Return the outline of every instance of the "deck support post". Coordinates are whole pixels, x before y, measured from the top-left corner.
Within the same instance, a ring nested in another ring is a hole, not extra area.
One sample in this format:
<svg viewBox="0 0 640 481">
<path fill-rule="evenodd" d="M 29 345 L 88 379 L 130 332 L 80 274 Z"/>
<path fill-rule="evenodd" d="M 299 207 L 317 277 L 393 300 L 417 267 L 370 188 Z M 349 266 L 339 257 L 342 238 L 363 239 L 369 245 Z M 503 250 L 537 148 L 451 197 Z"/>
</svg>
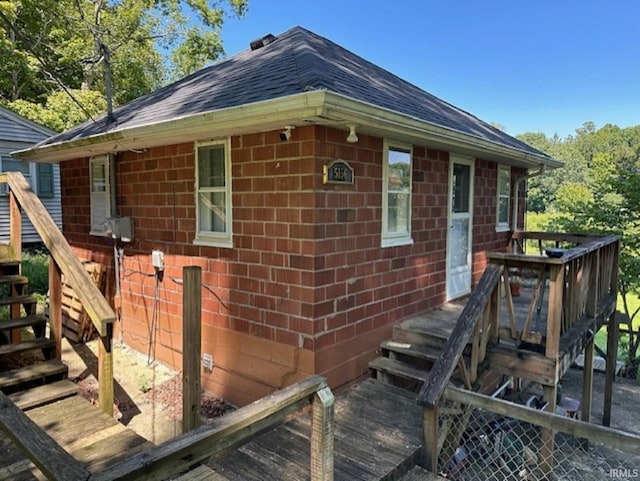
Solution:
<svg viewBox="0 0 640 481">
<path fill-rule="evenodd" d="M 552 479 L 551 476 L 553 472 L 554 462 L 555 431 L 550 428 L 541 428 L 540 467 L 545 479 Z M 547 403 L 547 412 L 554 413 L 556 408 L 557 390 L 557 386 L 543 386 L 544 393 L 543 398 L 544 402 Z"/>
<path fill-rule="evenodd" d="M 603 426 L 610 426 L 611 420 L 612 399 L 613 385 L 616 372 L 617 353 L 619 334 L 619 327 L 615 308 L 608 321 L 607 330 L 607 351 L 606 370 L 603 415 Z M 614 298 L 617 299 L 618 287 L 618 277 L 620 240 L 613 246 L 611 256 L 613 260 L 611 270 L 611 276 L 609 284 L 609 290 L 614 294 Z"/>
<path fill-rule="evenodd" d="M 549 271 L 549 291 L 547 324 L 545 356 L 554 362 L 557 367 L 560 354 L 559 350 L 562 322 L 563 298 L 565 279 L 563 265 L 551 265 Z M 540 449 L 541 463 L 541 469 L 547 480 L 551 476 L 554 465 L 554 455 L 555 433 L 553 429 L 543 428 L 541 432 L 541 445 Z M 543 385 L 544 395 L 544 400 L 547 404 L 547 412 L 555 413 L 557 401 L 557 395 L 558 371 L 556 366 L 554 385 Z"/>
<path fill-rule="evenodd" d="M 310 446 L 311 458 L 310 463 L 311 481 L 333 481 L 334 477 L 334 398 L 333 394 L 329 388 L 325 387 L 314 394 L 312 401 L 312 406 Z"/>
<path fill-rule="evenodd" d="M 183 270 L 183 394 L 183 407 L 182 432 L 186 433 L 200 426 L 201 422 L 200 410 L 201 398 L 201 373 L 200 368 L 201 350 L 201 308 L 202 304 L 201 289 L 201 268 L 197 266 L 185 266 Z"/>
<path fill-rule="evenodd" d="M 603 413 L 603 425 L 609 427 L 611 422 L 612 398 L 613 386 L 615 375 L 617 358 L 618 334 L 619 328 L 615 310 L 608 321 L 607 332 L 607 353 L 606 364 L 605 387 Z"/>
<path fill-rule="evenodd" d="M 112 349 L 113 327 L 112 322 L 105 325 L 106 331 L 105 335 L 99 336 L 98 349 L 98 371 L 99 393 L 99 405 L 101 410 L 109 416 L 113 416 L 114 391 L 113 370 L 113 354 Z"/>
<path fill-rule="evenodd" d="M 61 360 L 62 343 L 62 277 L 60 268 L 53 257 L 49 257 L 49 305 L 48 312 L 49 318 L 50 336 L 55 342 L 55 359 Z"/>
<path fill-rule="evenodd" d="M 439 420 L 439 412 L 438 405 L 432 408 L 428 407 L 423 407 L 423 465 L 426 470 L 434 473 L 438 473 L 438 458 L 439 454 L 438 450 L 439 432 L 439 428 L 438 424 Z"/>
</svg>

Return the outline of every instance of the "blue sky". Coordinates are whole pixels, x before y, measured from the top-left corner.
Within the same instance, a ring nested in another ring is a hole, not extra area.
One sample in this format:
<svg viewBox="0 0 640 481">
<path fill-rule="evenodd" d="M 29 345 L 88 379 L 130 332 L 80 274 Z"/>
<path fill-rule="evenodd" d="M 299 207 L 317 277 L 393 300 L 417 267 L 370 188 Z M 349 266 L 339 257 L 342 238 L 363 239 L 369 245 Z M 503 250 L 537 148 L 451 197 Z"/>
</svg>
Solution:
<svg viewBox="0 0 640 481">
<path fill-rule="evenodd" d="M 229 56 L 246 49 L 250 41 L 270 33 L 276 35 L 296 25 L 302 26 L 332 40 L 355 53 L 486 121 L 501 123 L 511 135 L 531 131 L 564 137 L 571 134 L 586 121 L 593 121 L 599 127 L 611 122 L 623 127 L 640 124 L 640 0 L 414 0 L 314 0 L 250 0 L 249 12 L 242 20 L 227 20 L 223 30 L 224 46 Z"/>
</svg>

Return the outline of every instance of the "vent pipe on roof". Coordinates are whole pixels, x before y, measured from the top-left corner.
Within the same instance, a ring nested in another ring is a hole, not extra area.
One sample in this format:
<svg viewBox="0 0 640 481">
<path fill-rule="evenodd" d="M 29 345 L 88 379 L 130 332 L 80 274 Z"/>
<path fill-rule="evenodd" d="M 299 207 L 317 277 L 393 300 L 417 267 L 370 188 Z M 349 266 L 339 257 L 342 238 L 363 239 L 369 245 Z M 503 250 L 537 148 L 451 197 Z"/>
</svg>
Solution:
<svg viewBox="0 0 640 481">
<path fill-rule="evenodd" d="M 277 37 L 271 34 L 269 34 L 259 39 L 254 40 L 250 42 L 250 47 L 252 51 L 259 49 L 271 43 L 276 40 Z"/>
</svg>

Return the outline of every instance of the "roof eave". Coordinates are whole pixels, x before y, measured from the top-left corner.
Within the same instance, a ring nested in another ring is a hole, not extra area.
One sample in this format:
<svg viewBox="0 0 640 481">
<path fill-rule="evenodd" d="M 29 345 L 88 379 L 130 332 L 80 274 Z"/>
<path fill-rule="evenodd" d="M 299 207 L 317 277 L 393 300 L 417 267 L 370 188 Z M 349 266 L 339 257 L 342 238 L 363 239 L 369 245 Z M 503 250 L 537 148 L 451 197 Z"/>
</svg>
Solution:
<svg viewBox="0 0 640 481">
<path fill-rule="evenodd" d="M 17 158 L 37 162 L 54 162 L 124 151 L 133 151 L 158 146 L 219 138 L 223 136 L 254 132 L 256 128 L 267 129 L 277 129 L 297 119 L 299 124 L 321 121 L 325 91 L 313 91 L 280 98 L 201 113 L 112 131 L 96 135 L 17 151 L 11 154 Z"/>
<path fill-rule="evenodd" d="M 53 162 L 93 156 L 101 154 L 142 149 L 157 146 L 218 138 L 224 136 L 281 128 L 285 125 L 321 124 L 346 128 L 350 124 L 358 125 L 358 132 L 404 140 L 423 146 L 438 148 L 526 167 L 538 167 L 555 168 L 563 166 L 561 162 L 543 155 L 538 155 L 486 140 L 371 104 L 325 90 L 317 90 L 250 104 L 243 105 L 132 127 L 74 140 L 22 150 L 12 153 L 15 157 L 30 161 Z"/>
<path fill-rule="evenodd" d="M 444 147 L 451 150 L 477 157 L 486 156 L 486 160 L 496 160 L 525 167 L 533 167 L 558 168 L 564 166 L 562 162 L 544 155 L 539 155 L 487 140 L 416 118 L 341 95 L 329 92 L 325 103 L 326 115 L 331 118 L 343 118 L 345 122 L 358 125 L 358 131 L 363 133 L 372 128 L 387 136 L 396 136 L 423 146 Z"/>
</svg>

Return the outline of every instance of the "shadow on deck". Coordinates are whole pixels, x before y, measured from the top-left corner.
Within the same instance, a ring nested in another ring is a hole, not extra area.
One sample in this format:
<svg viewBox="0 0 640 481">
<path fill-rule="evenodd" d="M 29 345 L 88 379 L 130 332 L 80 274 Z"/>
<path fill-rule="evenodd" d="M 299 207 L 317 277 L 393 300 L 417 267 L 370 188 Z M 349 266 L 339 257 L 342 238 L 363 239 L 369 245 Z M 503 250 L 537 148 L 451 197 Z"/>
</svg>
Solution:
<svg viewBox="0 0 640 481">
<path fill-rule="evenodd" d="M 397 479 L 419 462 L 422 448 L 422 410 L 415 402 L 415 394 L 374 380 L 366 380 L 338 395 L 335 402 L 334 464 L 335 468 L 334 479 L 347 481 Z M 310 419 L 307 414 L 293 419 L 281 426 L 258 437 L 244 446 L 209 465 L 227 481 L 261 481 L 289 479 L 309 479 L 309 445 Z"/>
</svg>

